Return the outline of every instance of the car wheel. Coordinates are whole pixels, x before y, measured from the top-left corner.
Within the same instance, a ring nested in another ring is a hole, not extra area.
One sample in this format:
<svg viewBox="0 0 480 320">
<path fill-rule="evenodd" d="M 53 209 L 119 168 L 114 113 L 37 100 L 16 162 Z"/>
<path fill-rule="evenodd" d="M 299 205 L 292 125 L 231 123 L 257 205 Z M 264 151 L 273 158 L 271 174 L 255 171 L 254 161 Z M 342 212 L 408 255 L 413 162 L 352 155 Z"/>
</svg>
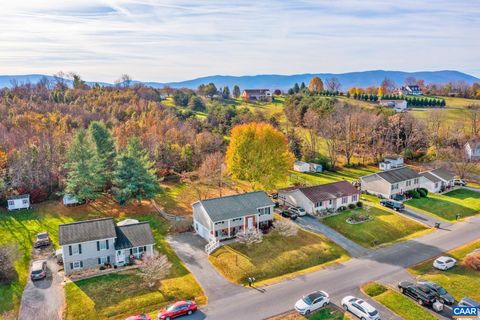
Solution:
<svg viewBox="0 0 480 320">
<path fill-rule="evenodd" d="M 348 311 L 348 307 L 345 303 L 343 306 L 343 308 L 347 311 Z"/>
<path fill-rule="evenodd" d="M 312 312 L 310 310 L 306 310 L 305 315 L 307 316 Z"/>
<path fill-rule="evenodd" d="M 423 305 L 423 301 L 420 299 L 418 299 L 418 303 L 419 305 Z"/>
<path fill-rule="evenodd" d="M 403 295 L 404 293 L 404 288 L 400 288 L 400 291 Z"/>
<path fill-rule="evenodd" d="M 191 315 L 193 313 L 192 310 L 190 310 L 186 313 L 189 315 Z"/>
</svg>

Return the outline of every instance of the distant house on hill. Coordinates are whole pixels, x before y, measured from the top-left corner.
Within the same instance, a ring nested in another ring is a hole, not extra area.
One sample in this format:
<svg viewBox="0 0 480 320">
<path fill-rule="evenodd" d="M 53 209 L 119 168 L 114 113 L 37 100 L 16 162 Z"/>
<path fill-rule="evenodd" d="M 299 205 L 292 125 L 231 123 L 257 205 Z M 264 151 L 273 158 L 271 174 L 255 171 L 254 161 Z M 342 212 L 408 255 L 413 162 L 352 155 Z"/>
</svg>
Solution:
<svg viewBox="0 0 480 320">
<path fill-rule="evenodd" d="M 379 169 L 384 171 L 389 170 L 400 167 L 404 166 L 404 158 L 401 156 L 389 156 L 384 158 L 384 161 L 380 162 L 379 165 Z"/>
<path fill-rule="evenodd" d="M 241 97 L 245 100 L 250 101 L 271 101 L 272 97 L 272 93 L 267 89 L 245 89 L 242 93 Z"/>
<path fill-rule="evenodd" d="M 301 161 L 295 161 L 294 165 L 293 170 L 299 172 L 322 172 L 323 168 L 322 165 L 313 163 L 309 163 Z"/>
<path fill-rule="evenodd" d="M 409 95 L 418 96 L 422 95 L 422 92 L 419 86 L 417 85 L 406 85 L 408 86 L 401 87 L 398 92 L 398 94 L 403 95 Z"/>
<path fill-rule="evenodd" d="M 476 138 L 474 138 L 467 142 L 464 146 L 464 150 L 467 158 L 472 161 L 476 161 L 480 160 L 480 140 Z"/>
<path fill-rule="evenodd" d="M 383 99 L 378 103 L 382 106 L 393 108 L 396 112 L 401 112 L 406 110 L 408 105 L 406 100 L 387 100 Z"/>
<path fill-rule="evenodd" d="M 9 211 L 22 209 L 26 209 L 30 208 L 30 195 L 28 194 L 24 194 L 22 195 L 18 195 L 12 196 L 7 198 L 7 207 Z"/>
</svg>

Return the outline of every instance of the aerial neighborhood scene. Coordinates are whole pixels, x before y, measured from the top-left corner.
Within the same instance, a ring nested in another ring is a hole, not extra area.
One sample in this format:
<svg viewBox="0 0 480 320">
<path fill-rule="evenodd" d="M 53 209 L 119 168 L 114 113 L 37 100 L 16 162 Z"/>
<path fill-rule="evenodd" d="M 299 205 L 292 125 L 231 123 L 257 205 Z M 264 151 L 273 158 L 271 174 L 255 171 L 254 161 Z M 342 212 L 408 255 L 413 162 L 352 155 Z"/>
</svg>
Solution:
<svg viewBox="0 0 480 320">
<path fill-rule="evenodd" d="M 0 277 L 0 320 L 307 320 L 381 320 L 480 319 L 480 3 L 465 0 L 413 1 L 280 1 L 105 0 L 41 1 L 22 0 L 3 2 L 0 11 Z"/>
</svg>

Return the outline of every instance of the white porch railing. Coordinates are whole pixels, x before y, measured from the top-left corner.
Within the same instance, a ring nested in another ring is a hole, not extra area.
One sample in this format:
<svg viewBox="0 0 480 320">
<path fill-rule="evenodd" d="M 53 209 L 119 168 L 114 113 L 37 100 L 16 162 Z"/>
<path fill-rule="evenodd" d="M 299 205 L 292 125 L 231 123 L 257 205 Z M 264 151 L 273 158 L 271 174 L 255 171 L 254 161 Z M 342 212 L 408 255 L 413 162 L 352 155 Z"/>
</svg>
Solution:
<svg viewBox="0 0 480 320">
<path fill-rule="evenodd" d="M 220 247 L 220 241 L 217 239 L 211 241 L 206 245 L 205 246 L 205 252 L 209 255 L 218 248 Z"/>
</svg>

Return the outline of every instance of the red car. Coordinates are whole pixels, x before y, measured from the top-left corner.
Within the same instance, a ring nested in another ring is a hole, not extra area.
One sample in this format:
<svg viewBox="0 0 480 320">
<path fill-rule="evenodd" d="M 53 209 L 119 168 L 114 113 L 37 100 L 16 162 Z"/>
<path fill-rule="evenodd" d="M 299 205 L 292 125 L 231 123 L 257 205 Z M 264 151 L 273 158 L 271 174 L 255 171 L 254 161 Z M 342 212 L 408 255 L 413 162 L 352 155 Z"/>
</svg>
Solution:
<svg viewBox="0 0 480 320">
<path fill-rule="evenodd" d="M 158 316 L 158 320 L 170 320 L 176 317 L 184 315 L 190 315 L 197 310 L 197 306 L 195 302 L 193 301 L 179 301 L 167 307 L 160 310 Z"/>
<path fill-rule="evenodd" d="M 136 315 L 128 317 L 126 320 L 151 320 L 151 317 L 149 315 L 145 314 L 138 314 L 140 315 Z"/>
</svg>

